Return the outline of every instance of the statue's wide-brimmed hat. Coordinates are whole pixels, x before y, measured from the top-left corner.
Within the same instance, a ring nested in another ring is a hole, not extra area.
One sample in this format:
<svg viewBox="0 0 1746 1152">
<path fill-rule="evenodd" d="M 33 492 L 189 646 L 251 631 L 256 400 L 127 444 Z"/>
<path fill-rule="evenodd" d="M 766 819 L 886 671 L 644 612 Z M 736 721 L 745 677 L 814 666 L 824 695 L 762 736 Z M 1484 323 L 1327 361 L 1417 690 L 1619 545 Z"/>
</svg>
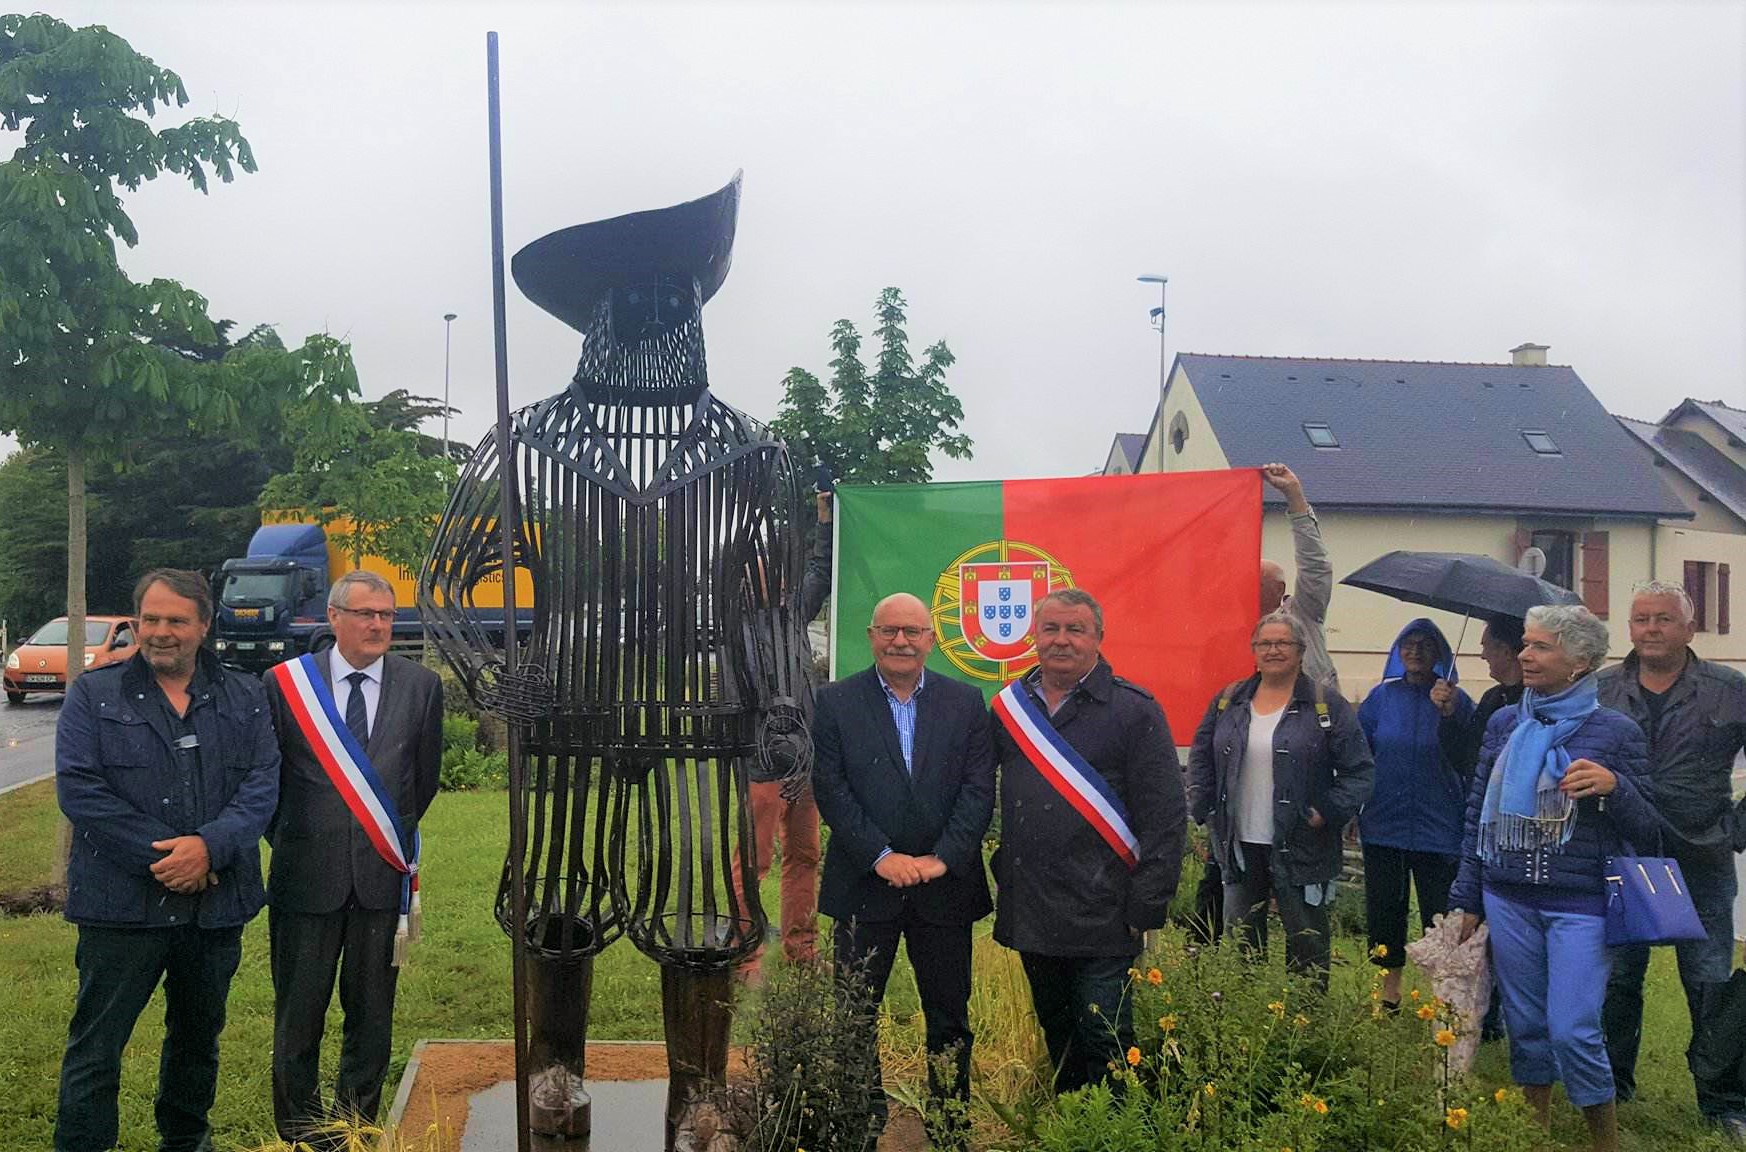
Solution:
<svg viewBox="0 0 1746 1152">
<path fill-rule="evenodd" d="M 703 302 L 711 298 L 725 280 L 731 260 L 742 174 L 737 171 L 727 185 L 709 196 L 665 208 L 634 213 L 566 228 L 549 234 L 523 247 L 512 259 L 513 280 L 530 300 L 574 329 L 584 332 L 599 300 L 615 288 L 648 286 L 663 280 L 698 281 Z"/>
</svg>

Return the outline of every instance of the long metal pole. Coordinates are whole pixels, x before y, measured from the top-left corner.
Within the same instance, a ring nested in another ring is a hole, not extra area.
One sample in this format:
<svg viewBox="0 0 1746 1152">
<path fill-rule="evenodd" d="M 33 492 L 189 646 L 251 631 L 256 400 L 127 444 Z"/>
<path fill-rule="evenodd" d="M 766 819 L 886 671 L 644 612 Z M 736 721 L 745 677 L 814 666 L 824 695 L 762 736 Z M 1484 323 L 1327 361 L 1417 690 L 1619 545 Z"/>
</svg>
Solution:
<svg viewBox="0 0 1746 1152">
<path fill-rule="evenodd" d="M 1165 412 L 1165 396 L 1168 385 L 1169 362 L 1167 356 L 1165 329 L 1167 316 L 1166 301 L 1168 277 L 1161 277 L 1160 284 L 1159 335 L 1160 358 L 1159 411 L 1158 445 L 1160 470 L 1163 471 L 1164 451 L 1164 443 L 1168 433 L 1164 426 Z"/>
<path fill-rule="evenodd" d="M 517 674 L 518 623 L 515 605 L 513 534 L 515 512 L 513 450 L 510 435 L 506 323 L 506 295 L 503 233 L 498 38 L 494 31 L 487 33 L 489 167 L 497 417 L 496 440 L 499 461 L 500 511 L 503 586 L 503 675 L 511 681 Z M 509 723 L 509 758 L 512 960 L 517 1134 L 517 1152 L 530 1152 L 530 1140 L 527 1059 L 525 900 L 523 865 L 525 830 L 523 766 L 516 722 Z"/>
<path fill-rule="evenodd" d="M 452 322 L 457 316 L 453 313 L 448 313 L 443 316 L 445 323 L 445 349 L 444 372 L 442 452 L 444 461 L 450 460 L 450 390 L 451 340 Z"/>
</svg>

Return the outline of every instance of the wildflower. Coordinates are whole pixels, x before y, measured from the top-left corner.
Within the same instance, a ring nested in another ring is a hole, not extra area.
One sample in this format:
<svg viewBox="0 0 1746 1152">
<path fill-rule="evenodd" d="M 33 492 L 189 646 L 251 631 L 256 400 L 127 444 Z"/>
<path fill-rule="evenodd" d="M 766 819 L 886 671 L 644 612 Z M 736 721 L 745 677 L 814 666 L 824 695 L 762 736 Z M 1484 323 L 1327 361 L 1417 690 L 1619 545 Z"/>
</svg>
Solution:
<svg viewBox="0 0 1746 1152">
<path fill-rule="evenodd" d="M 1279 1019 L 1283 1019 L 1285 1014 L 1285 1006 L 1283 1002 L 1277 1001 L 1273 1001 L 1267 1005 L 1269 1012 Z"/>
<path fill-rule="evenodd" d="M 1101 1010 L 1099 1005 L 1095 1002 L 1088 1005 L 1088 1010 L 1091 1015 L 1101 1015 Z"/>
<path fill-rule="evenodd" d="M 1207 1082 L 1204 1086 L 1204 1094 L 1210 1099 L 1216 1095 L 1216 1087 L 1214 1082 Z"/>
<path fill-rule="evenodd" d="M 1437 1032 L 1434 1038 L 1436 1045 L 1440 1047 L 1447 1048 L 1453 1045 L 1456 1040 L 1456 1034 L 1452 1031 L 1446 1028 Z"/>
<path fill-rule="evenodd" d="M 1445 1124 L 1452 1130 L 1459 1130 L 1464 1124 L 1468 1117 L 1468 1109 L 1457 1107 L 1446 1110 Z"/>
<path fill-rule="evenodd" d="M 1504 1104 L 1508 1098 L 1508 1093 L 1506 1089 L 1500 1087 L 1494 1094 L 1494 1102 L 1500 1105 Z"/>
<path fill-rule="evenodd" d="M 1129 1047 L 1126 1053 L 1126 1060 L 1130 1067 L 1136 1066 L 1141 1062 L 1142 1056 L 1140 1049 L 1137 1047 Z"/>
<path fill-rule="evenodd" d="M 1314 1102 L 1314 1111 L 1319 1115 L 1326 1115 L 1329 1111 L 1329 1106 L 1324 1098 L 1317 1098 Z"/>
<path fill-rule="evenodd" d="M 1416 1010 L 1416 1014 L 1420 1020 L 1427 1021 L 1434 1019 L 1437 1013 L 1436 1009 L 1430 1005 L 1422 1005 Z"/>
<path fill-rule="evenodd" d="M 1141 974 L 1137 968 L 1130 967 L 1127 971 L 1128 980 L 1138 980 Z"/>
<path fill-rule="evenodd" d="M 1309 1018 L 1305 1015 L 1300 1013 L 1293 1017 L 1292 1023 L 1295 1028 L 1302 1029 L 1307 1028 L 1310 1022 Z"/>
<path fill-rule="evenodd" d="M 1421 992 L 1417 989 L 1412 989 L 1409 994 L 1412 1001 L 1416 1002 L 1421 999 Z"/>
<path fill-rule="evenodd" d="M 1305 1111 L 1313 1110 L 1315 1099 L 1311 1094 L 1305 1092 L 1300 1097 L 1300 1105 Z"/>
<path fill-rule="evenodd" d="M 1160 986 L 1163 982 L 1163 975 L 1159 968 L 1153 967 L 1147 971 L 1146 978 L 1148 983 L 1154 986 Z"/>
<path fill-rule="evenodd" d="M 1372 948 L 1371 953 L 1371 957 L 1378 959 L 1384 959 L 1390 954 L 1386 944 L 1379 943 Z"/>
<path fill-rule="evenodd" d="M 1168 1033 L 1174 1031 L 1177 1025 L 1177 1017 L 1173 1014 L 1163 1016 L 1159 1020 L 1159 1026 L 1162 1031 Z"/>
<path fill-rule="evenodd" d="M 1173 994 L 1167 991 L 1163 995 L 1163 999 L 1166 1004 L 1173 1003 Z"/>
<path fill-rule="evenodd" d="M 1380 1002 L 1382 995 L 1379 987 L 1373 987 L 1370 994 L 1370 997 L 1373 1002 Z"/>
</svg>

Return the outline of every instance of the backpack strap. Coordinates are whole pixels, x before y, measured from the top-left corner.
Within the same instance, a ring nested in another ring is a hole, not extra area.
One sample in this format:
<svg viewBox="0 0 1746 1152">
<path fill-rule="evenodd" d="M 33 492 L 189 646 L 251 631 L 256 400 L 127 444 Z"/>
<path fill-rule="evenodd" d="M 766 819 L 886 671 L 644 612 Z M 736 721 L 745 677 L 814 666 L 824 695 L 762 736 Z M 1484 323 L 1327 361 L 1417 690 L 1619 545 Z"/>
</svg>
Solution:
<svg viewBox="0 0 1746 1152">
<path fill-rule="evenodd" d="M 1217 713 L 1221 714 L 1226 710 L 1237 691 L 1247 682 L 1248 678 L 1246 677 L 1232 683 L 1222 690 L 1217 702 Z"/>
</svg>

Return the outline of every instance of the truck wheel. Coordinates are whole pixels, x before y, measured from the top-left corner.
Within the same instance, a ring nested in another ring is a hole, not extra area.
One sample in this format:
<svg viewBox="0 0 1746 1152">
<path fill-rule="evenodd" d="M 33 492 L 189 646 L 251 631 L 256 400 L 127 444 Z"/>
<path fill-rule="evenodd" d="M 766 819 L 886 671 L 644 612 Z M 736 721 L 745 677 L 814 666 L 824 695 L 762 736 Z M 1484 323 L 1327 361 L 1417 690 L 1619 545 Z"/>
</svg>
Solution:
<svg viewBox="0 0 1746 1152">
<path fill-rule="evenodd" d="M 6 690 L 5 694 L 8 705 L 19 705 L 23 703 L 25 699 L 25 693 Z"/>
</svg>

